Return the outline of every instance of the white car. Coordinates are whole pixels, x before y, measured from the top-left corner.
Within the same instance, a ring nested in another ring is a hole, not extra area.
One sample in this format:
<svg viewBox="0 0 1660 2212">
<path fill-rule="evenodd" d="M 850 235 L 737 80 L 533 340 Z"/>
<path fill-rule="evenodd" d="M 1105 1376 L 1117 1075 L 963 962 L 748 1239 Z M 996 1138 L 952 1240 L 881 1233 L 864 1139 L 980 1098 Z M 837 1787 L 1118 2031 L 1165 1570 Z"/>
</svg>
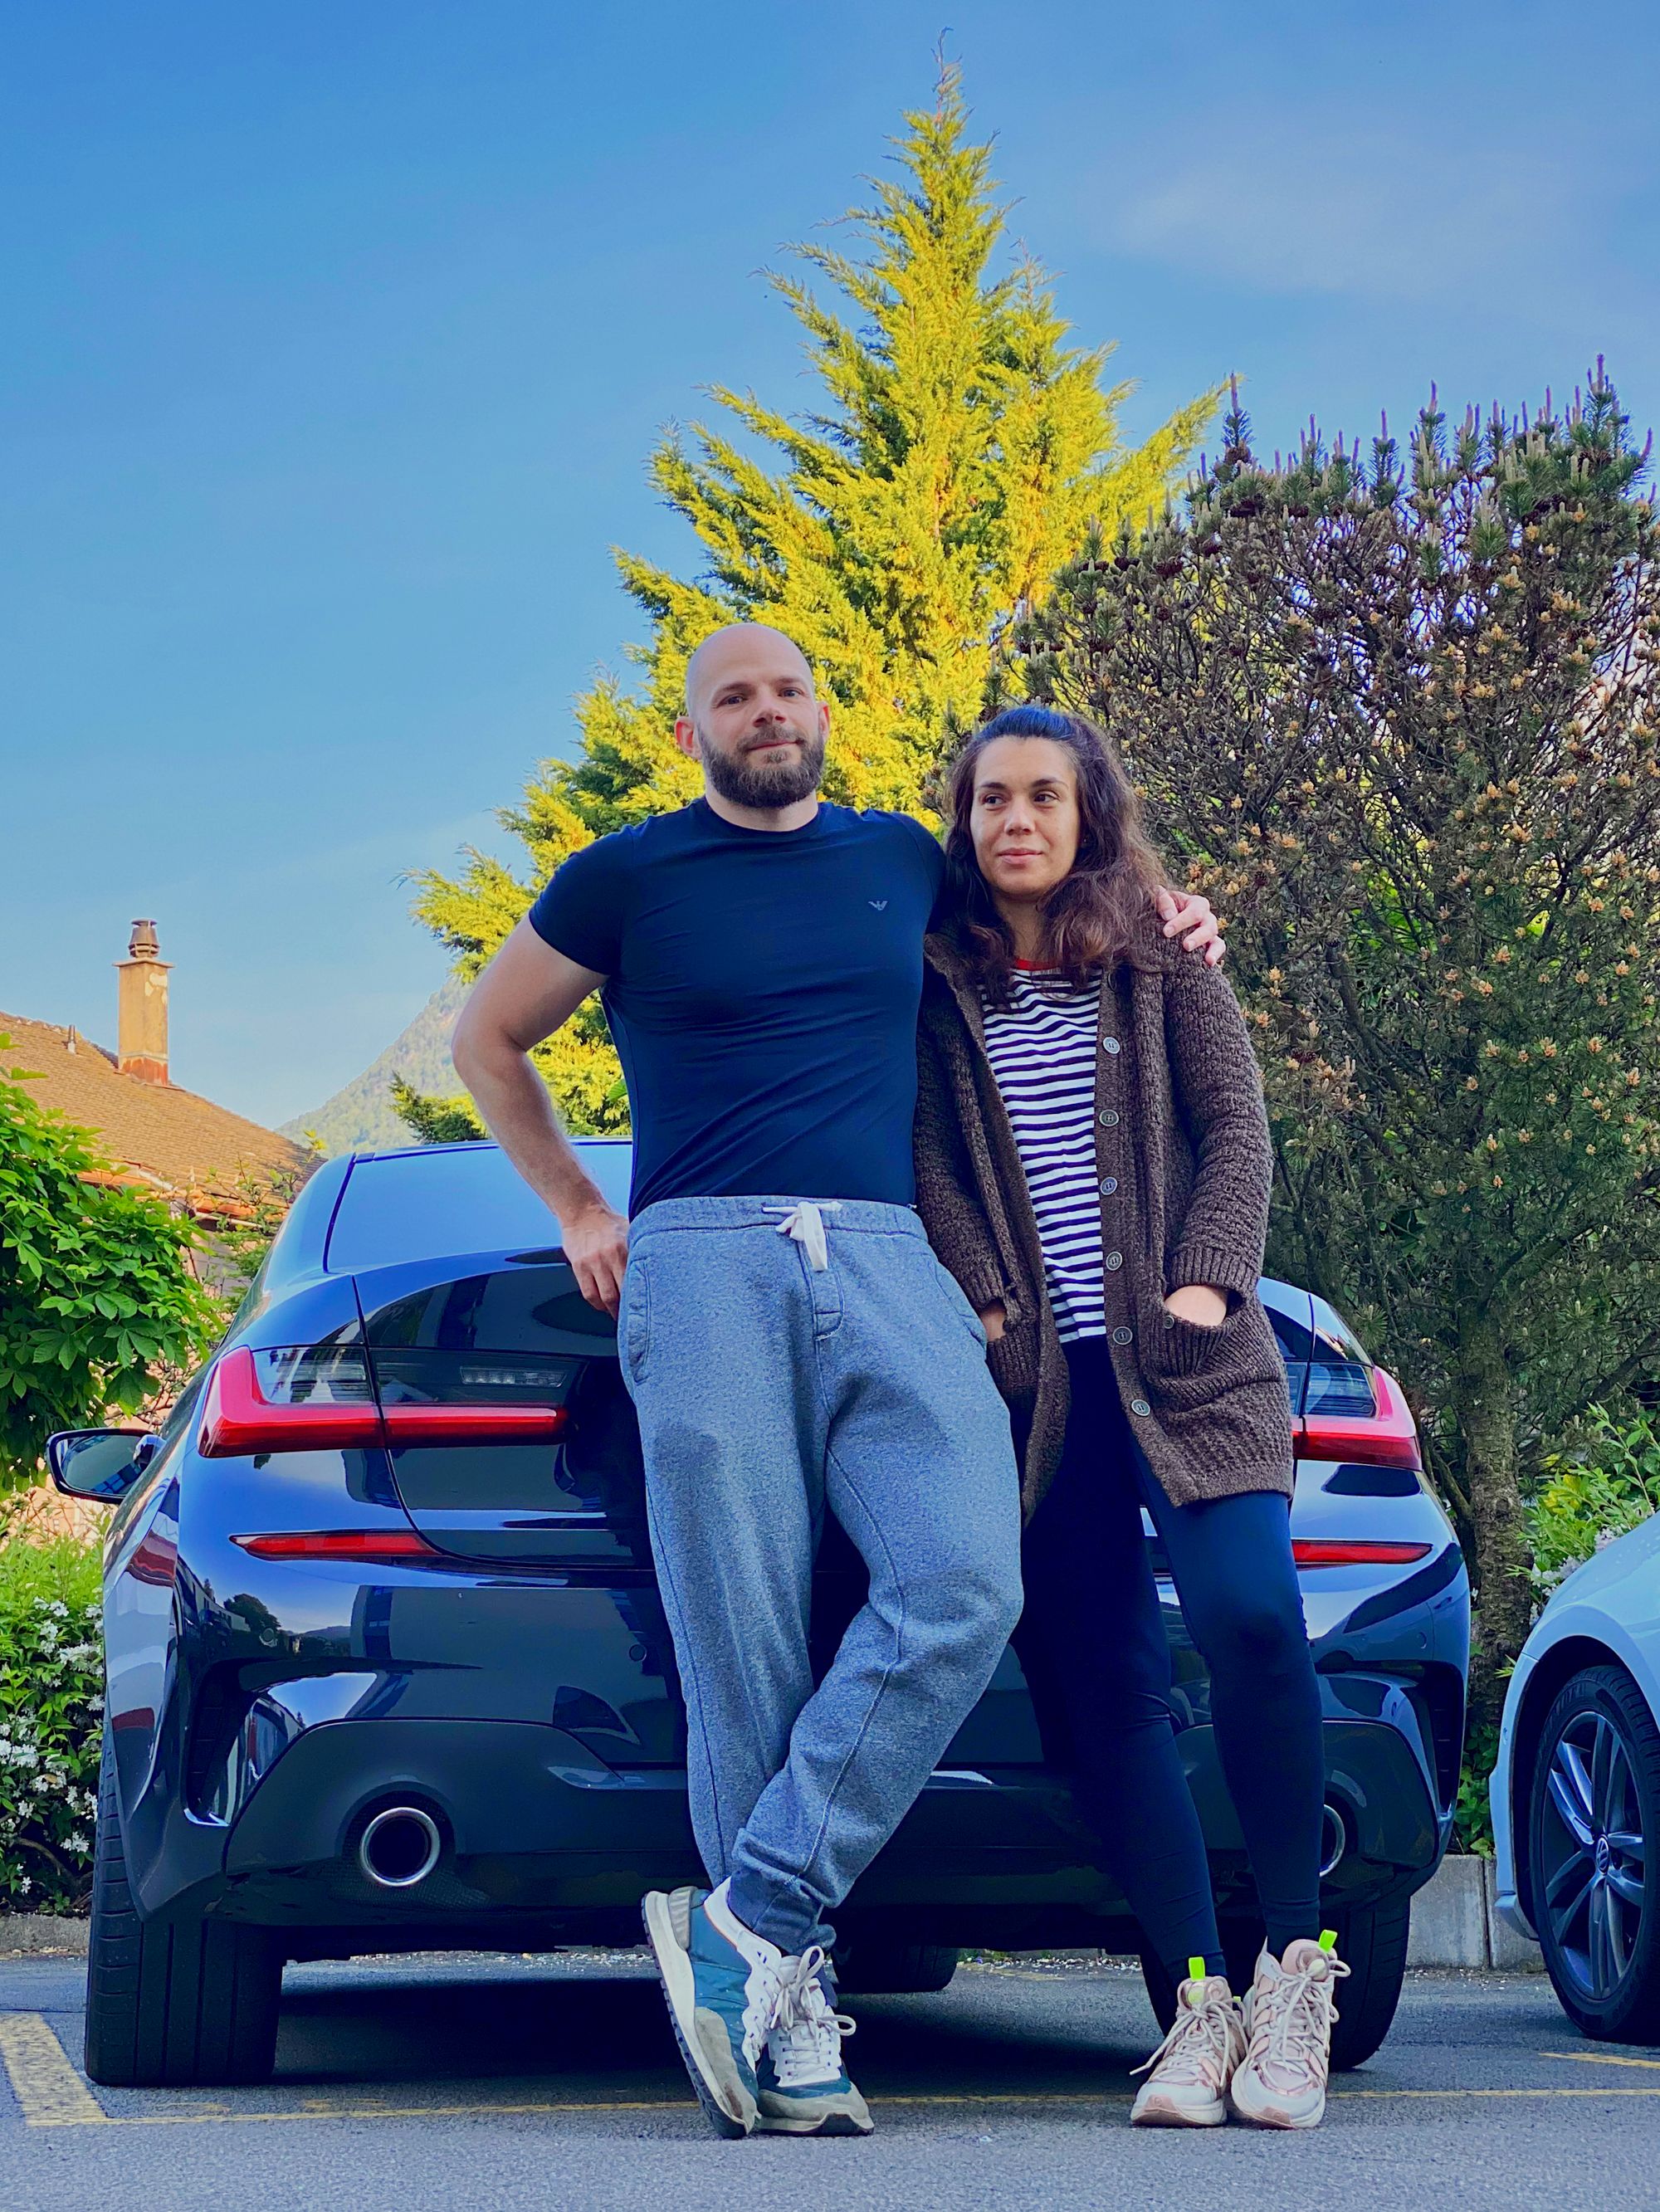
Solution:
<svg viewBox="0 0 1660 2212">
<path fill-rule="evenodd" d="M 1523 1649 L 1506 1698 L 1491 1789 L 1499 1911 L 1513 1928 L 1538 1940 L 1561 2006 L 1586 2036 L 1627 2042 L 1660 2043 L 1660 1514 L 1579 1566 L 1553 1594 Z"/>
</svg>

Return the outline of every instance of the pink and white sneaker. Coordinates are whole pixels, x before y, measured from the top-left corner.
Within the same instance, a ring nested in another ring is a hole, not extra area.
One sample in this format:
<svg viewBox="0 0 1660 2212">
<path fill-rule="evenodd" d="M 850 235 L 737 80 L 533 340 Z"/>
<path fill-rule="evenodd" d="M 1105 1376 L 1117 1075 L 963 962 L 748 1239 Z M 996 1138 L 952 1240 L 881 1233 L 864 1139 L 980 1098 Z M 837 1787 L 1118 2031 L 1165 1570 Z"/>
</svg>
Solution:
<svg viewBox="0 0 1660 2212">
<path fill-rule="evenodd" d="M 1229 2100 L 1236 2117 L 1255 2125 L 1283 2129 L 1308 2129 L 1319 2124 L 1325 2110 L 1332 2021 L 1338 2016 L 1333 1998 L 1335 1982 L 1351 1971 L 1335 1954 L 1329 1934 L 1316 1942 L 1305 1938 L 1292 1944 L 1278 1962 L 1266 1948 L 1259 1957 L 1254 1983 L 1243 2004 L 1247 2050 L 1229 2085 Z"/>
<path fill-rule="evenodd" d="M 1220 2125 L 1226 2118 L 1228 2087 L 1247 2047 L 1239 2005 L 1225 1978 L 1199 1973 L 1184 1979 L 1178 1990 L 1176 2019 L 1169 2033 L 1150 2058 L 1134 2071 L 1149 2075 L 1133 2103 L 1131 2124 L 1142 2126 L 1207 2127 Z"/>
</svg>

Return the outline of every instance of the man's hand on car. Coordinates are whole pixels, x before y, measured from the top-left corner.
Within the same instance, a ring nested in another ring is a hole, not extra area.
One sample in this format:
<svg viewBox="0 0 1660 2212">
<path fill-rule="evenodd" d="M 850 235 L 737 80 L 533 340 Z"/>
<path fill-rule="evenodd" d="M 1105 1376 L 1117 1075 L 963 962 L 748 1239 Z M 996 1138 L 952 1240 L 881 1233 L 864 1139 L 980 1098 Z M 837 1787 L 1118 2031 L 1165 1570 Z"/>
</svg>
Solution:
<svg viewBox="0 0 1660 2212">
<path fill-rule="evenodd" d="M 617 1318 L 623 1276 L 627 1262 L 629 1225 L 627 1218 L 600 1201 L 562 1220 L 563 1251 L 575 1274 L 582 1295 L 589 1304 Z"/>
</svg>

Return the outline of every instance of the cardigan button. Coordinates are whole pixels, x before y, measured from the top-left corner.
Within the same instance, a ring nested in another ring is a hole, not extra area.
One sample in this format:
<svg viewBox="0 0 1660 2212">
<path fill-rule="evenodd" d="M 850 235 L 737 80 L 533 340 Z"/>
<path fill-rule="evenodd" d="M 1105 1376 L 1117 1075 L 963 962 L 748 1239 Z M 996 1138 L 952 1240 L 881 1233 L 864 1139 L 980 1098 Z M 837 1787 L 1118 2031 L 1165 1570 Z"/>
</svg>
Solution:
<svg viewBox="0 0 1660 2212">
<path fill-rule="evenodd" d="M 1110 1251 L 1104 1255 L 1104 1267 L 1109 1272 L 1115 1272 L 1122 1268 L 1123 1262 L 1123 1255 L 1117 1251 Z"/>
<path fill-rule="evenodd" d="M 1140 1417 L 1148 1417 L 1151 1413 L 1151 1407 L 1147 1401 L 1138 1398 L 1131 1401 L 1131 1412 Z"/>
<path fill-rule="evenodd" d="M 1101 1050 L 1110 1055 L 1116 1055 L 1121 1050 L 1120 1042 L 1115 1037 L 1108 1036 L 1101 1038 Z"/>
<path fill-rule="evenodd" d="M 1110 1176 L 1102 1179 L 1099 1185 L 1099 1189 L 1102 1195 L 1110 1196 L 1115 1194 L 1118 1187 L 1117 1178 Z"/>
<path fill-rule="evenodd" d="M 1125 1345 L 1133 1341 L 1134 1331 L 1128 1327 L 1122 1326 L 1113 1328 L 1111 1338 L 1114 1344 Z"/>
<path fill-rule="evenodd" d="M 1115 1127 L 1119 1126 L 1121 1118 L 1119 1112 L 1115 1109 L 1107 1109 L 1101 1112 L 1098 1118 L 1102 1126 L 1107 1127 Z"/>
</svg>

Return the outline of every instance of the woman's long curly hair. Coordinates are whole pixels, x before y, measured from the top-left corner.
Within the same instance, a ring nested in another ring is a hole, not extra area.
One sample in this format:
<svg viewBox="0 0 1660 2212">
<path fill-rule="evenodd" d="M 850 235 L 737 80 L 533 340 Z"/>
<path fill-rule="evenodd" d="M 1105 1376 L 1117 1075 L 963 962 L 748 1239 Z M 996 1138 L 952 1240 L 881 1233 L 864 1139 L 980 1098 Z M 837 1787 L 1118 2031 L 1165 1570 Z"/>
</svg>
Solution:
<svg viewBox="0 0 1660 2212">
<path fill-rule="evenodd" d="M 1083 716 L 1025 704 L 1004 710 L 971 732 L 951 763 L 947 787 L 950 822 L 946 846 L 946 873 L 942 930 L 996 1005 L 1007 1003 L 1015 945 L 976 863 L 970 827 L 977 763 L 988 746 L 1001 738 L 1047 738 L 1066 748 L 1073 761 L 1079 818 L 1079 846 L 1073 869 L 1043 902 L 1044 957 L 1074 989 L 1085 986 L 1096 972 L 1133 960 L 1135 932 L 1144 923 L 1154 893 L 1166 882 L 1164 870 L 1144 826 L 1140 801 L 1107 734 Z"/>
</svg>

